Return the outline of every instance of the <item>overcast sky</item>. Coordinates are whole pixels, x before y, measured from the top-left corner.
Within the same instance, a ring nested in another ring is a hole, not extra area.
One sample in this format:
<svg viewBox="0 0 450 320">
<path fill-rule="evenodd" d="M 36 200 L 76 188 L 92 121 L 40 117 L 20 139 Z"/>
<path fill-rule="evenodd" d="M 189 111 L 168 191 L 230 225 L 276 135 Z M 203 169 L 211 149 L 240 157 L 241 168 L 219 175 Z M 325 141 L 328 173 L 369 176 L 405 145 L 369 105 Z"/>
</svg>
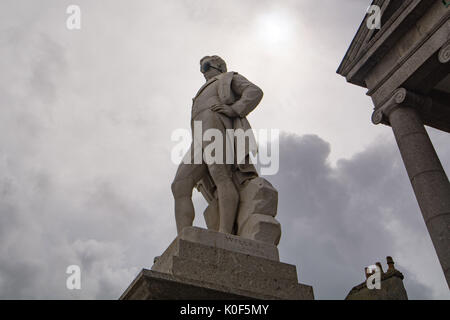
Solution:
<svg viewBox="0 0 450 320">
<path fill-rule="evenodd" d="M 364 281 L 364 268 L 391 255 L 405 276 L 405 285 L 410 298 L 449 298 L 449 291 L 389 127 L 372 125 L 370 120 L 372 105 L 364 89 L 349 84 L 335 73 L 371 1 L 367 0 L 326 1 L 300 0 L 271 1 L 253 0 L 214 1 L 208 0 L 153 1 L 144 0 L 63 1 L 1 0 L 0 10 L 0 298 L 117 299 L 142 268 L 150 268 L 154 257 L 160 255 L 176 236 L 171 185 L 177 166 L 171 162 L 171 133 L 178 128 L 189 128 L 191 99 L 205 80 L 199 72 L 199 58 L 216 53 L 227 61 L 229 70 L 237 71 L 264 89 L 264 100 L 248 118 L 255 129 L 280 129 L 280 169 L 278 175 L 266 177 L 279 191 L 278 219 L 284 232 L 279 247 L 282 261 L 297 265 L 300 282 L 313 285 L 317 299 L 343 299 L 352 287 Z M 448 134 L 427 128 L 446 171 L 450 173 L 450 147 Z M 66 290 L 66 267 L 75 264 L 82 269 L 82 290 Z M 82 13 L 81 30 L 70 31 L 66 27 L 66 7 L 71 4 L 79 5 Z M 206 203 L 196 193 L 197 225 L 204 226 L 201 215 Z"/>
</svg>

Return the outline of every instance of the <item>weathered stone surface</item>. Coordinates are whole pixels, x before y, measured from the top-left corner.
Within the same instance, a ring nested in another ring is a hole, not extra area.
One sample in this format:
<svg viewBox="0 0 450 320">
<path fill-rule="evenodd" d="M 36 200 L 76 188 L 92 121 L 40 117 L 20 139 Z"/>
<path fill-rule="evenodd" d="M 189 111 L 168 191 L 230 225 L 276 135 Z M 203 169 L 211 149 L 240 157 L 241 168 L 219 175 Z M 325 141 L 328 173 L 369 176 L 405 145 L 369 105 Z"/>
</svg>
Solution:
<svg viewBox="0 0 450 320">
<path fill-rule="evenodd" d="M 177 239 L 172 244 L 155 263 L 152 268 L 153 271 L 164 272 L 169 273 L 173 272 L 173 267 L 174 257 L 204 264 L 212 265 L 219 270 L 227 274 L 236 272 L 236 270 L 247 273 L 262 274 L 268 277 L 274 274 L 279 278 L 287 279 L 293 281 L 297 281 L 297 274 L 295 266 L 276 261 L 222 249 L 191 242 L 179 239 Z"/>
<path fill-rule="evenodd" d="M 281 225 L 276 219 L 271 216 L 259 214 L 252 214 L 248 219 L 244 226 L 240 232 L 240 236 L 246 238 L 276 245 L 279 243 L 281 234 Z"/>
<path fill-rule="evenodd" d="M 231 292 L 242 290 L 253 293 L 257 296 L 264 296 L 281 299 L 313 299 L 312 287 L 298 283 L 296 266 L 278 262 L 278 250 L 276 259 L 266 257 L 264 252 L 263 256 L 252 248 L 260 248 L 261 243 L 264 247 L 277 248 L 258 241 L 254 241 L 224 234 L 210 230 L 191 227 L 183 231 L 180 236 L 176 238 L 165 252 L 154 263 L 152 271 L 168 274 L 185 279 L 222 286 Z M 227 239 L 234 239 L 230 243 Z"/>
<path fill-rule="evenodd" d="M 346 300 L 408 300 L 407 292 L 403 284 L 404 277 L 402 273 L 395 269 L 392 257 L 387 257 L 388 270 L 384 273 L 380 262 L 376 264 L 379 268 L 380 280 L 380 289 L 368 289 L 366 282 L 364 282 L 354 287 L 349 293 L 346 298 Z M 366 279 L 373 274 L 367 273 L 366 269 Z"/>
<path fill-rule="evenodd" d="M 224 285 L 232 289 L 242 289 L 263 294 L 267 294 L 284 299 L 301 299 L 305 286 L 300 285 L 292 279 L 286 279 L 280 276 L 280 272 L 268 273 L 269 272 L 259 273 L 256 269 L 252 271 L 240 265 L 232 265 L 228 268 L 215 264 L 208 264 L 175 256 L 173 257 L 172 272 L 173 275 L 180 276 L 191 279 Z"/>
<path fill-rule="evenodd" d="M 236 234 L 240 237 L 264 242 L 275 245 L 278 245 L 281 235 L 281 226 L 279 222 L 273 218 L 277 213 L 278 192 L 266 179 L 258 177 L 246 182 L 240 192 L 240 202 L 236 222 Z M 208 229 L 216 231 L 219 229 L 219 214 L 218 210 L 217 199 L 213 199 L 203 213 Z"/>
<path fill-rule="evenodd" d="M 249 217 L 254 214 L 261 214 L 275 217 L 277 213 L 278 195 L 277 191 L 265 178 L 258 177 L 249 181 L 242 189 L 240 193 L 240 202 L 237 221 L 239 231 L 244 225 Z"/>
<path fill-rule="evenodd" d="M 279 261 L 279 254 L 276 246 L 259 241 L 254 241 L 237 236 L 204 229 L 196 227 L 189 227 L 183 229 L 178 239 L 184 240 L 213 247 L 264 258 Z"/>
<path fill-rule="evenodd" d="M 404 163 L 424 219 L 447 281 L 450 288 L 450 231 L 448 223 L 450 210 L 450 183 L 418 114 L 413 108 L 406 106 L 397 106 L 393 112 L 388 116 Z M 444 226 L 441 228 L 436 228 L 432 220 L 437 220 L 439 225 Z"/>
<path fill-rule="evenodd" d="M 241 200 L 237 217 L 237 235 L 246 238 L 260 241 L 276 245 L 278 244 L 281 236 L 281 225 L 273 217 L 277 215 L 278 192 L 266 179 L 259 177 L 253 179 L 246 184 L 241 191 L 240 196 Z"/>
<path fill-rule="evenodd" d="M 232 289 L 226 286 L 184 278 L 179 276 L 151 271 L 144 268 L 121 296 L 119 300 L 257 300 L 273 300 L 280 299 L 277 297 L 258 293 L 240 289 Z"/>
<path fill-rule="evenodd" d="M 218 231 L 219 229 L 219 215 L 217 199 L 214 199 L 207 207 L 204 212 L 204 218 L 208 229 L 215 230 L 213 231 Z"/>
<path fill-rule="evenodd" d="M 381 280 L 381 289 L 375 289 L 369 290 L 364 284 L 358 288 L 351 291 L 346 298 L 346 300 L 408 300 L 407 293 L 401 278 L 397 276 L 392 276 Z"/>
</svg>

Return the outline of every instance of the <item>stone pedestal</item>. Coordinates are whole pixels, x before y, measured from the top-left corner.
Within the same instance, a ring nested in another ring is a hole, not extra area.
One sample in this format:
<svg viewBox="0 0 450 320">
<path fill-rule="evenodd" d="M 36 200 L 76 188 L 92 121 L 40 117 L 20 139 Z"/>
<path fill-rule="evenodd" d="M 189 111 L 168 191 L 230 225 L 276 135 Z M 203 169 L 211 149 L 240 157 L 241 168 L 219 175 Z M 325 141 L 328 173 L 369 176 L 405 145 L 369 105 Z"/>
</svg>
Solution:
<svg viewBox="0 0 450 320">
<path fill-rule="evenodd" d="M 312 286 L 298 284 L 296 266 L 279 262 L 278 250 L 276 246 L 262 242 L 194 227 L 185 228 L 162 255 L 156 259 L 151 271 L 143 270 L 122 296 L 121 299 L 248 299 L 274 299 L 307 300 L 314 299 Z"/>
</svg>

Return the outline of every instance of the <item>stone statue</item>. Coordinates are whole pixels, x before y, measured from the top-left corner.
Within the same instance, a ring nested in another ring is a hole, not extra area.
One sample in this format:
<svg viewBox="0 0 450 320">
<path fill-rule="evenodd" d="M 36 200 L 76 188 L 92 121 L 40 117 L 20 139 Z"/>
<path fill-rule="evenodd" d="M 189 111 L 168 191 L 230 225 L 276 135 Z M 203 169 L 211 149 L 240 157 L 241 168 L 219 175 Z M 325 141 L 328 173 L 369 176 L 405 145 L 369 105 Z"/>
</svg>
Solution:
<svg viewBox="0 0 450 320">
<path fill-rule="evenodd" d="M 240 129 L 251 133 L 251 128 L 246 116 L 257 107 L 263 96 L 263 91 L 257 86 L 236 72 L 227 72 L 226 62 L 218 56 L 205 56 L 200 61 L 200 69 L 207 82 L 201 87 L 193 99 L 191 123 L 193 140 L 190 148 L 179 167 L 171 187 L 175 201 L 175 215 L 178 234 L 186 227 L 192 226 L 195 214 L 192 199 L 192 190 L 196 187 L 206 199 L 209 205 L 204 214 L 208 228 L 219 232 L 241 236 L 246 238 L 268 242 L 277 245 L 281 234 L 280 224 L 274 219 L 277 211 L 277 192 L 268 181 L 258 176 L 257 170 L 250 160 L 250 152 L 257 152 L 251 144 L 245 146 L 242 159 L 238 160 L 234 151 L 231 163 L 226 148 L 227 144 L 234 141 L 235 137 L 230 137 L 228 131 Z M 205 161 L 205 151 L 214 140 L 205 141 L 204 135 L 210 129 L 219 130 L 221 135 L 223 149 L 221 161 L 211 162 Z M 194 132 L 195 123 L 201 123 L 201 135 Z M 255 138 L 250 136 L 250 141 Z M 197 162 L 198 156 L 201 161 Z"/>
<path fill-rule="evenodd" d="M 178 169 L 171 188 L 175 199 L 175 214 L 178 234 L 161 256 L 156 257 L 151 270 L 144 269 L 121 296 L 123 300 L 217 299 L 253 299 L 268 300 L 279 299 L 308 300 L 315 299 L 312 286 L 298 283 L 296 266 L 280 262 L 278 248 L 281 232 L 280 224 L 274 218 L 277 212 L 278 192 L 268 181 L 259 176 L 251 160 L 256 150 L 256 142 L 252 145 L 251 128 L 246 117 L 261 101 L 263 94 L 261 89 L 236 72 L 228 72 L 225 62 L 219 56 L 206 56 L 200 60 L 201 71 L 207 82 L 200 88 L 193 100 L 191 125 L 193 139 L 190 147 Z M 204 215 L 208 229 L 192 227 L 195 213 L 191 197 L 193 188 L 198 189 L 209 203 Z M 241 137 L 239 131 L 247 132 L 249 143 L 239 144 Z M 209 161 L 213 152 L 215 161 Z M 215 149 L 217 140 L 222 143 Z M 208 131 L 214 133 L 208 138 Z"/>
</svg>

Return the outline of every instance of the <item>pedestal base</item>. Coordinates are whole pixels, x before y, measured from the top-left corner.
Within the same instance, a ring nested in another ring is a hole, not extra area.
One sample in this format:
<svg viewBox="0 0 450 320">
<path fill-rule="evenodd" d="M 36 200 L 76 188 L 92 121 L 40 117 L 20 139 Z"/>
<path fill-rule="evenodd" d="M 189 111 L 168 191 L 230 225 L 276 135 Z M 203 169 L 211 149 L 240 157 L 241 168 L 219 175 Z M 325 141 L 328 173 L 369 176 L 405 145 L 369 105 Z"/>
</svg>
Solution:
<svg viewBox="0 0 450 320">
<path fill-rule="evenodd" d="M 263 242 L 246 239 L 205 229 L 191 227 L 184 229 L 181 235 L 175 239 L 162 256 L 156 259 L 151 271 L 143 270 L 121 297 L 121 299 L 271 299 L 306 300 L 314 299 L 312 286 L 298 284 L 296 266 L 279 262 L 278 249 L 274 246 Z"/>
</svg>

